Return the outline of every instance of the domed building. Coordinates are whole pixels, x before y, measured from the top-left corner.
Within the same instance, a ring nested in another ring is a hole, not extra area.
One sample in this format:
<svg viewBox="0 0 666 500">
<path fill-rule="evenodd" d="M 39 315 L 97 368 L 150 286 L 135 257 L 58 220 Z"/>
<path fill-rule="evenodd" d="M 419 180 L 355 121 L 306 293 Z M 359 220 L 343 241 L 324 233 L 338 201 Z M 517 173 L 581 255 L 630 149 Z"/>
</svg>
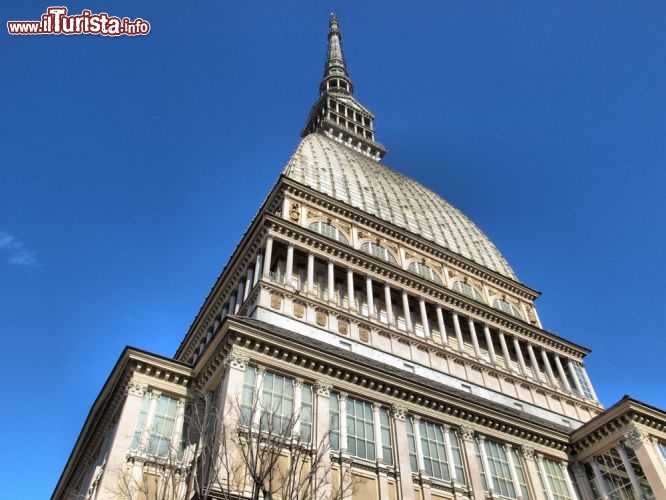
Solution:
<svg viewBox="0 0 666 500">
<path fill-rule="evenodd" d="M 666 498 L 666 413 L 627 397 L 606 411 L 597 399 L 583 362 L 589 350 L 543 329 L 534 303 L 540 293 L 521 283 L 498 249 L 471 220 L 437 194 L 383 164 L 384 146 L 375 140 L 374 115 L 356 100 L 344 59 L 338 22 L 332 15 L 328 35 L 328 49 L 320 94 L 306 121 L 300 143 L 220 275 L 172 359 L 131 348 L 125 349 L 93 406 L 54 493 L 54 498 L 323 498 L 409 500 L 480 499 L 567 500 Z"/>
</svg>

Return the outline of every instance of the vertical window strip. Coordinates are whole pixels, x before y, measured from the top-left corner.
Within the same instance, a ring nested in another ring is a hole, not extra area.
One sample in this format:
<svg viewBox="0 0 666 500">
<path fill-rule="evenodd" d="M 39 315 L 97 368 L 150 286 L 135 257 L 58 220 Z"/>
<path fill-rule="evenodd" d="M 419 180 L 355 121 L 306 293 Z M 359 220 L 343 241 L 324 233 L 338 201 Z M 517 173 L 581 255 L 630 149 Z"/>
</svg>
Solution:
<svg viewBox="0 0 666 500">
<path fill-rule="evenodd" d="M 516 450 L 512 447 L 511 451 L 514 467 L 516 473 L 522 496 L 523 500 L 530 500 L 529 492 L 525 475 L 521 462 L 520 458 Z"/>
<path fill-rule="evenodd" d="M 572 500 L 571 494 L 569 491 L 564 475 L 564 471 L 558 462 L 547 458 L 543 458 L 543 463 L 546 476 L 553 494 L 554 500 Z"/>
<path fill-rule="evenodd" d="M 419 420 L 419 426 L 421 437 L 421 443 L 426 475 L 446 481 L 450 481 L 450 476 L 448 462 L 446 452 L 446 443 L 442 426 L 425 421 Z"/>
<path fill-rule="evenodd" d="M 660 442 L 659 441 L 658 446 L 659 450 L 664 460 L 666 461 L 666 443 Z"/>
<path fill-rule="evenodd" d="M 349 397 L 346 402 L 347 418 L 347 449 L 350 455 L 363 459 L 370 460 L 375 460 L 376 455 L 375 451 L 373 414 L 371 404 Z"/>
<path fill-rule="evenodd" d="M 628 499 L 633 498 L 633 489 L 629 477 L 619 454 L 615 448 L 611 448 L 606 452 L 594 458 L 599 466 L 606 487 L 611 498 Z"/>
<path fill-rule="evenodd" d="M 516 498 L 516 493 L 513 484 L 508 460 L 503 446 L 498 443 L 486 439 L 484 442 L 487 458 L 489 470 L 488 472 L 492 481 L 494 491 L 503 496 L 511 498 Z"/>
<path fill-rule="evenodd" d="M 392 444 L 392 440 L 389 415 L 387 409 L 381 408 L 379 413 L 380 419 L 380 426 L 382 445 L 382 457 L 385 464 L 392 466 L 394 465 Z"/>
<path fill-rule="evenodd" d="M 284 376 L 268 372 L 265 373 L 262 385 L 261 403 L 262 411 L 260 422 L 262 431 L 280 435 L 291 433 L 294 422 L 294 393 L 293 380 Z"/>
<path fill-rule="evenodd" d="M 582 365 L 580 363 L 572 361 L 572 365 L 574 370 L 574 375 L 578 380 L 583 391 L 582 397 L 583 396 L 589 399 L 594 400 L 594 395 L 590 386 L 584 374 Z"/>
<path fill-rule="evenodd" d="M 155 413 L 151 427 L 151 432 L 149 440 L 148 454 L 155 455 L 163 458 L 169 455 L 171 448 L 171 438 L 174 432 L 177 410 L 177 400 L 161 395 L 158 400 Z"/>
<path fill-rule="evenodd" d="M 644 471 L 638 460 L 638 459 L 633 449 L 621 443 L 622 448 L 623 447 L 629 461 L 631 465 L 637 480 L 642 490 L 643 495 L 647 498 L 654 498 L 654 495 L 650 486 L 648 482 Z"/>
<path fill-rule="evenodd" d="M 451 428 L 449 428 L 449 439 L 451 446 L 451 448 L 456 475 L 456 482 L 459 484 L 466 485 L 466 478 L 462 458 L 462 454 L 460 448 L 460 446 L 456 432 Z"/>
<path fill-rule="evenodd" d="M 241 424 L 250 426 L 253 414 L 256 410 L 257 403 L 255 395 L 256 375 L 256 371 L 255 367 L 248 366 L 245 371 L 244 381 L 242 391 L 240 408 L 241 414 Z"/>
<path fill-rule="evenodd" d="M 299 411 L 300 433 L 299 440 L 304 443 L 310 443 L 312 439 L 313 409 L 312 401 L 313 397 L 312 385 L 304 383 L 301 390 L 301 407 Z"/>
</svg>

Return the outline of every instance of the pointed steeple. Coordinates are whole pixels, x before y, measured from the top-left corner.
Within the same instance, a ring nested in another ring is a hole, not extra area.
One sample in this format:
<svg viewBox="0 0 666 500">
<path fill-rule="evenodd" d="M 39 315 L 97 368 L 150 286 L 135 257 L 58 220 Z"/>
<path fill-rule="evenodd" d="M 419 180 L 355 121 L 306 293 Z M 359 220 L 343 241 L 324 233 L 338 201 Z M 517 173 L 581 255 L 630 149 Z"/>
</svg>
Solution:
<svg viewBox="0 0 666 500">
<path fill-rule="evenodd" d="M 377 160 L 381 159 L 386 151 L 382 145 L 375 141 L 373 124 L 374 116 L 371 112 L 357 101 L 353 94 L 354 90 L 352 82 L 348 74 L 341 43 L 342 36 L 339 29 L 339 25 L 336 14 L 332 12 L 330 20 L 328 38 L 328 47 L 323 78 L 320 85 L 320 95 L 313 107 L 301 135 L 303 137 L 311 133 L 320 132 L 360 152 Z"/>
</svg>

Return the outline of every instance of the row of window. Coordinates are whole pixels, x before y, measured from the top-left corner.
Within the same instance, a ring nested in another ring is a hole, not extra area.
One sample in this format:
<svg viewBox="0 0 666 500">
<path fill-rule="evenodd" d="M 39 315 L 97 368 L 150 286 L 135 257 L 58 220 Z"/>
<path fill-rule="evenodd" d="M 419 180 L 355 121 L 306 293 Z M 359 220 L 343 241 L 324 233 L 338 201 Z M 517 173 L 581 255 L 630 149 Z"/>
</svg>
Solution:
<svg viewBox="0 0 666 500">
<path fill-rule="evenodd" d="M 332 225 L 322 221 L 314 221 L 309 226 L 310 229 L 324 236 L 348 245 L 349 241 L 342 231 Z M 374 242 L 365 242 L 358 248 L 363 252 L 385 261 L 393 265 L 398 265 L 396 257 L 386 248 Z M 415 261 L 409 263 L 408 270 L 438 284 L 442 284 L 442 279 L 433 269 L 422 262 Z M 469 284 L 463 281 L 455 281 L 452 285 L 452 289 L 479 302 L 485 303 L 485 300 L 479 291 Z M 493 307 L 513 316 L 522 320 L 522 315 L 516 307 L 503 299 L 495 298 L 492 302 Z"/>
<path fill-rule="evenodd" d="M 256 425 L 264 433 L 283 436 L 297 436 L 302 443 L 312 442 L 313 408 L 313 388 L 311 384 L 253 367 L 246 368 L 240 405 L 241 421 L 246 425 Z M 356 398 L 332 392 L 330 396 L 330 444 L 333 451 L 344 451 L 354 458 L 371 461 L 380 460 L 391 467 L 395 464 L 394 443 L 395 438 L 388 409 Z M 464 486 L 468 484 L 459 435 L 454 428 L 416 417 L 407 417 L 405 424 L 411 472 L 419 472 L 440 481 Z M 160 458 L 172 456 L 182 459 L 185 443 L 181 432 L 185 419 L 176 399 L 157 393 L 147 392 L 143 399 L 130 449 Z M 486 492 L 493 491 L 493 497 L 530 500 L 526 476 L 520 457 L 515 449 L 492 440 L 480 438 L 475 441 L 476 463 Z M 539 472 L 539 480 L 547 498 L 558 500 L 572 499 L 562 465 L 545 457 Z M 620 476 L 615 471 L 622 466 L 619 457 L 611 454 L 597 458 L 604 473 L 609 491 L 618 492 L 617 498 L 625 498 L 624 493 L 629 491 L 626 481 L 616 484 Z M 626 449 L 632 464 L 637 463 L 631 449 Z M 662 453 L 666 454 L 665 446 L 661 446 Z"/>
</svg>

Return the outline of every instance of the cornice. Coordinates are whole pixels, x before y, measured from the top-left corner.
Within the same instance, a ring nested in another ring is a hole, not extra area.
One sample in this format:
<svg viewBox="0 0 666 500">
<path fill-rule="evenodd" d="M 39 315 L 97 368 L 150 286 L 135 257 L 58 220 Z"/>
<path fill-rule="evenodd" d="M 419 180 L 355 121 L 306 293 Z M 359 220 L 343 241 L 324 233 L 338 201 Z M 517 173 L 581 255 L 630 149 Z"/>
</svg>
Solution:
<svg viewBox="0 0 666 500">
<path fill-rule="evenodd" d="M 257 357 L 270 358 L 290 365 L 299 376 L 303 376 L 303 369 L 309 370 L 313 379 L 323 376 L 337 384 L 351 384 L 359 390 L 371 390 L 386 398 L 429 412 L 435 411 L 439 414 L 472 424 L 477 428 L 487 429 L 491 433 L 504 435 L 507 439 L 516 438 L 559 451 L 564 451 L 568 445 L 568 434 L 548 426 L 531 422 L 513 414 L 499 410 L 448 392 L 440 392 L 423 384 L 418 384 L 388 370 L 382 371 L 346 358 L 349 354 L 341 349 L 334 354 L 323 352 L 309 345 L 279 336 L 275 331 L 263 329 L 242 318 L 229 318 L 227 323 L 229 342 Z"/>
</svg>

